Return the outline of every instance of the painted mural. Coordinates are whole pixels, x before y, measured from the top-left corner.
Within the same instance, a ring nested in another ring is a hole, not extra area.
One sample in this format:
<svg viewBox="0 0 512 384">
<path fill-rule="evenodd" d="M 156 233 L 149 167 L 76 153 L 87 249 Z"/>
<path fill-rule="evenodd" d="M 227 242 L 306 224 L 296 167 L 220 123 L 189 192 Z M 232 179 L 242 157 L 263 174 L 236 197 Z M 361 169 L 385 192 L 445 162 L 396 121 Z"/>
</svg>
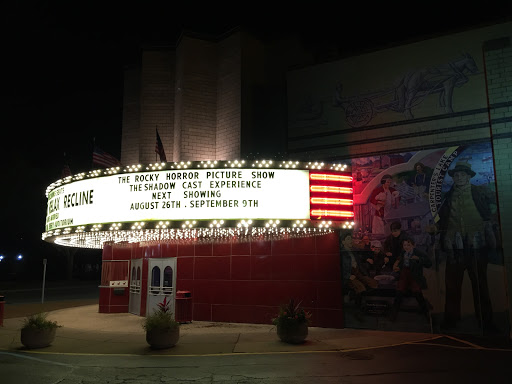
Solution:
<svg viewBox="0 0 512 384">
<path fill-rule="evenodd" d="M 429 41 L 410 45 L 399 49 L 382 51 L 360 57 L 354 57 L 309 68 L 288 72 L 288 106 L 289 120 L 288 125 L 290 137 L 298 137 L 312 134 L 348 130 L 399 121 L 411 120 L 484 108 L 487 104 L 481 46 L 473 42 L 463 40 L 440 46 Z"/>
<path fill-rule="evenodd" d="M 504 281 L 504 274 L 491 145 L 487 142 L 480 144 L 352 159 L 356 228 L 352 233 L 341 235 L 340 243 L 345 287 L 345 327 L 441 332 L 445 330 L 473 333 L 505 331 L 508 327 Z"/>
<path fill-rule="evenodd" d="M 375 115 L 387 111 L 392 111 L 402 113 L 406 119 L 414 119 L 413 110 L 431 95 L 437 95 L 438 105 L 441 109 L 439 113 L 453 113 L 453 96 L 455 88 L 460 88 L 470 81 L 470 76 L 481 73 L 474 59 L 468 52 L 458 57 L 445 63 L 414 70 L 410 70 L 401 75 L 394 86 L 386 89 L 350 97 L 343 96 L 343 84 L 340 82 L 336 84 L 333 99 L 333 106 L 342 108 L 345 114 L 345 121 L 352 127 L 361 127 L 369 124 Z"/>
</svg>

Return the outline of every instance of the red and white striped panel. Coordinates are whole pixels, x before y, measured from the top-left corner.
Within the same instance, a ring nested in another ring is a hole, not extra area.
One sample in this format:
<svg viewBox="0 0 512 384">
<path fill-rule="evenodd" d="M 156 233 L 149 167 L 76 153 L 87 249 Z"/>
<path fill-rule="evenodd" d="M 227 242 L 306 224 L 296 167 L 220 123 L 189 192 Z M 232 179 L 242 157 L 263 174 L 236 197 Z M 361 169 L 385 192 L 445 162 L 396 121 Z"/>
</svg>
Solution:
<svg viewBox="0 0 512 384">
<path fill-rule="evenodd" d="M 310 216 L 311 220 L 319 220 L 344 221 L 354 219 L 353 200 L 353 189 L 352 184 L 353 178 L 350 172 L 343 172 L 316 170 L 310 170 L 309 176 L 310 194 Z"/>
</svg>

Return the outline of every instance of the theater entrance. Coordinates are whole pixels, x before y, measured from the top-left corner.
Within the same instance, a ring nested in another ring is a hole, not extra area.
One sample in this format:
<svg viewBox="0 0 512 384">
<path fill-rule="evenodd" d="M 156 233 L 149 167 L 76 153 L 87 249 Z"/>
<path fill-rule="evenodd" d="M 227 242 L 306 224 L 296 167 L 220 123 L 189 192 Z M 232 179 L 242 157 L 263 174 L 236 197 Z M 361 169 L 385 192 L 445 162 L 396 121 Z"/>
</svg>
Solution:
<svg viewBox="0 0 512 384">
<path fill-rule="evenodd" d="M 175 293 L 176 271 L 176 258 L 161 258 L 157 259 L 148 259 L 148 285 L 147 308 L 146 314 L 150 314 L 157 310 L 158 310 L 158 303 L 162 303 L 167 296 L 167 302 L 170 302 L 170 311 L 175 314 Z"/>
</svg>

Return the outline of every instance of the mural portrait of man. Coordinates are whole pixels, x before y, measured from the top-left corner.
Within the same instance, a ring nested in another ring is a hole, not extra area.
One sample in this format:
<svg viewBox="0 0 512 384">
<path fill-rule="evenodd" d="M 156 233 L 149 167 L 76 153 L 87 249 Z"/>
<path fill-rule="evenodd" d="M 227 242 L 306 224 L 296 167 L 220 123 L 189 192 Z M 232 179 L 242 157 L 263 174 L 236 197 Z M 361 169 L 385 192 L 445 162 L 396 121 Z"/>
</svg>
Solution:
<svg viewBox="0 0 512 384">
<path fill-rule="evenodd" d="M 504 283 L 502 276 L 504 269 L 501 251 L 501 242 L 496 203 L 496 188 L 490 152 L 490 142 L 463 146 L 454 146 L 436 150 L 395 154 L 394 162 L 379 161 L 374 158 L 361 158 L 354 162 L 353 174 L 364 171 L 371 176 L 358 180 L 354 176 L 354 184 L 358 190 L 355 221 L 361 225 L 353 232 L 357 236 L 384 241 L 383 224 L 389 229 L 390 221 L 400 226 L 404 236 L 415 240 L 416 247 L 426 253 L 433 267 L 424 270 L 428 286 L 424 293 L 432 306 L 432 326 L 435 331 L 488 332 L 499 332 L 506 327 L 505 301 L 498 293 Z M 422 319 L 399 317 L 403 323 L 417 321 L 416 329 L 421 329 Z M 394 189 L 400 199 L 392 200 Z M 400 328 L 400 323 L 393 323 L 395 327 Z M 366 170 L 371 164 L 372 172 Z M 390 288 L 395 282 L 385 287 Z"/>
<path fill-rule="evenodd" d="M 471 184 L 471 180 L 476 174 L 469 162 L 460 161 L 447 173 L 452 177 L 454 182 L 453 186 L 445 196 L 444 202 L 439 211 L 439 227 L 441 234 L 441 246 L 447 255 L 445 275 L 445 283 L 446 295 L 443 328 L 454 328 L 461 317 L 461 297 L 464 272 L 467 271 L 471 282 L 475 312 L 479 325 L 484 329 L 493 329 L 493 312 L 490 297 L 487 277 L 488 255 L 488 250 L 496 248 L 496 240 L 491 223 L 491 206 L 496 204 L 496 195 L 486 186 Z"/>
</svg>

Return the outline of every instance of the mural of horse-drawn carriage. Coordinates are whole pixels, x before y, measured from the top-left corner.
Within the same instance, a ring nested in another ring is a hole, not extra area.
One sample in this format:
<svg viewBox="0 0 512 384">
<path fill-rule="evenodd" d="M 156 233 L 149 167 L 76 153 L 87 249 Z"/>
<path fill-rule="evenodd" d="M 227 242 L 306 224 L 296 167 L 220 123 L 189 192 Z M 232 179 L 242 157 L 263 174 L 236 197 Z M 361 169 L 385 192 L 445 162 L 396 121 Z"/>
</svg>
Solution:
<svg viewBox="0 0 512 384">
<path fill-rule="evenodd" d="M 414 119 L 412 110 L 424 101 L 430 95 L 439 94 L 439 106 L 444 108 L 444 113 L 453 113 L 453 95 L 455 87 L 460 87 L 467 83 L 470 75 L 475 75 L 480 73 L 473 57 L 466 52 L 460 57 L 447 63 L 408 72 L 403 76 L 395 87 L 350 97 L 343 97 L 341 93 L 343 89 L 342 83 L 338 83 L 335 90 L 333 106 L 343 108 L 346 121 L 351 127 L 362 127 L 368 125 L 373 118 L 379 113 L 390 111 L 401 113 L 408 119 Z"/>
</svg>

